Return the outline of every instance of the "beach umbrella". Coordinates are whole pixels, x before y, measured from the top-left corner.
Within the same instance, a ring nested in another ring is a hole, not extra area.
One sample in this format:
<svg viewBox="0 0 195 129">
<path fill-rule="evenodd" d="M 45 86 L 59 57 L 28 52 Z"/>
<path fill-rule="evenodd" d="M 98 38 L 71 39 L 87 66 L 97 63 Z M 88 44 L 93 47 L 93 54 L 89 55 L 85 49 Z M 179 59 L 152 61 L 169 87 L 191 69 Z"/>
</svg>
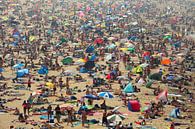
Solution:
<svg viewBox="0 0 195 129">
<path fill-rule="evenodd" d="M 112 45 L 106 46 L 106 48 L 111 49 L 113 49 L 117 46 L 114 44 L 110 44 Z"/>
<path fill-rule="evenodd" d="M 104 58 L 108 61 L 112 59 L 112 54 L 108 54 L 108 55 Z"/>
<path fill-rule="evenodd" d="M 66 57 L 61 61 L 64 65 L 68 65 L 73 63 L 73 58 L 71 57 Z"/>
<path fill-rule="evenodd" d="M 133 53 L 135 52 L 135 48 L 131 47 L 127 49 L 129 50 L 127 51 L 131 51 L 129 52 Z"/>
<path fill-rule="evenodd" d="M 146 87 L 149 88 L 151 87 L 154 81 L 151 81 L 151 80 L 147 82 Z"/>
<path fill-rule="evenodd" d="M 100 97 L 107 98 L 113 98 L 114 96 L 109 92 L 101 92 L 97 95 Z"/>
<path fill-rule="evenodd" d="M 44 74 L 42 75 L 47 74 L 48 74 L 49 71 L 47 67 L 43 65 L 42 65 L 40 69 L 38 70 L 38 74 Z"/>
<path fill-rule="evenodd" d="M 146 56 L 150 56 L 150 52 L 149 51 L 145 51 L 142 56 L 145 57 Z"/>
<path fill-rule="evenodd" d="M 136 41 L 137 37 L 135 36 L 130 36 L 129 35 L 128 40 L 135 41 Z"/>
<path fill-rule="evenodd" d="M 118 76 L 117 79 L 120 80 L 127 80 L 129 79 L 125 76 Z"/>
<path fill-rule="evenodd" d="M 116 107 L 111 111 L 114 112 L 118 111 L 121 106 L 118 106 Z"/>
<path fill-rule="evenodd" d="M 86 52 L 87 53 L 92 53 L 95 49 L 96 48 L 92 45 L 91 45 L 87 47 Z"/>
<path fill-rule="evenodd" d="M 0 68 L 0 73 L 4 72 L 4 69 L 2 68 Z"/>
<path fill-rule="evenodd" d="M 124 89 L 123 91 L 126 93 L 131 93 L 135 92 L 135 90 L 132 84 L 130 82 Z"/>
<path fill-rule="evenodd" d="M 32 94 L 32 96 L 38 95 L 42 94 L 42 91 L 40 90 L 36 90 L 38 91 L 34 91 Z"/>
<path fill-rule="evenodd" d="M 148 105 L 147 107 L 143 107 L 141 110 L 141 112 L 144 112 L 149 110 L 149 109 Z"/>
<path fill-rule="evenodd" d="M 161 61 L 161 65 L 170 65 L 171 64 L 171 60 L 169 59 L 164 59 Z"/>
<path fill-rule="evenodd" d="M 144 63 L 139 66 L 143 68 L 144 68 L 150 65 L 146 63 Z"/>
<path fill-rule="evenodd" d="M 149 74 L 149 79 L 160 81 L 162 77 L 162 74 L 160 73 L 154 73 L 150 75 Z"/>
<path fill-rule="evenodd" d="M 112 122 L 119 122 L 125 119 L 125 116 L 118 114 L 114 114 L 112 115 L 107 117 L 108 120 Z"/>
<path fill-rule="evenodd" d="M 169 39 L 173 38 L 172 37 L 172 34 L 165 34 L 163 37 L 164 40 Z"/>
<path fill-rule="evenodd" d="M 29 39 L 30 42 L 32 42 L 37 38 L 34 36 L 30 36 Z"/>
<path fill-rule="evenodd" d="M 59 106 L 62 111 L 65 110 L 69 110 L 73 109 L 73 106 L 69 104 L 63 104 Z"/>
<path fill-rule="evenodd" d="M 4 16 L 0 18 L 4 21 L 6 21 L 10 19 L 6 16 Z"/>
<path fill-rule="evenodd" d="M 12 67 L 15 69 L 19 69 L 23 67 L 25 65 L 23 64 L 19 63 L 21 64 L 16 64 Z"/>
<path fill-rule="evenodd" d="M 47 82 L 46 85 L 48 87 L 51 89 L 54 88 L 54 84 L 50 82 Z"/>
<path fill-rule="evenodd" d="M 85 98 L 92 99 L 98 99 L 98 97 L 92 94 L 88 94 L 84 96 Z"/>
<path fill-rule="evenodd" d="M 128 48 L 134 48 L 135 50 L 135 46 L 131 43 L 127 43 L 129 42 L 125 43 L 125 46 L 126 44 Z"/>
<path fill-rule="evenodd" d="M 138 66 L 132 69 L 133 74 L 134 73 L 142 73 L 143 72 L 143 68 L 140 66 Z"/>
<path fill-rule="evenodd" d="M 24 77 L 24 76 L 29 74 L 29 70 L 27 69 L 23 69 L 19 70 L 16 72 L 18 78 L 19 77 Z"/>
<path fill-rule="evenodd" d="M 120 48 L 120 50 L 124 51 L 128 51 L 128 48 Z"/>
<path fill-rule="evenodd" d="M 111 41 L 115 39 L 114 37 L 110 37 L 107 39 Z"/>
</svg>

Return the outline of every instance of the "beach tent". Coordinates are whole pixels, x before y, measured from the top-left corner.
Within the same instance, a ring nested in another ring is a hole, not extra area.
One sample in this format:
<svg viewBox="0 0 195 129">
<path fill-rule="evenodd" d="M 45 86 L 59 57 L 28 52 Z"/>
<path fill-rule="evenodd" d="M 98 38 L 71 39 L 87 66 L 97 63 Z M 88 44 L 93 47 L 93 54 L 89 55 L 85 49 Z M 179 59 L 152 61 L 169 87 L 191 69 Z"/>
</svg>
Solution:
<svg viewBox="0 0 195 129">
<path fill-rule="evenodd" d="M 124 89 L 123 91 L 126 93 L 133 93 L 135 90 L 132 84 L 130 82 Z"/>
<path fill-rule="evenodd" d="M 24 77 L 24 76 L 29 74 L 29 70 L 27 69 L 23 69 L 19 70 L 16 72 L 18 78 L 19 77 Z"/>
<path fill-rule="evenodd" d="M 133 74 L 134 73 L 139 73 L 139 74 L 143 72 L 143 68 L 140 66 L 138 66 L 132 69 Z"/>
<path fill-rule="evenodd" d="M 62 61 L 63 64 L 65 65 L 69 65 L 73 63 L 73 58 L 71 57 L 65 57 Z"/>
<path fill-rule="evenodd" d="M 169 116 L 173 118 L 178 118 L 180 116 L 180 112 L 179 108 L 174 108 L 171 112 Z"/>
<path fill-rule="evenodd" d="M 86 52 L 87 53 L 91 53 L 95 50 L 94 46 L 91 45 L 87 47 Z"/>
<path fill-rule="evenodd" d="M 139 102 L 136 100 L 130 100 L 128 103 L 128 110 L 134 112 L 139 112 L 140 111 L 140 107 L 141 107 Z"/>
<path fill-rule="evenodd" d="M 167 90 L 165 90 L 159 94 L 156 98 L 159 102 L 160 101 L 167 102 L 168 101 L 167 92 L 168 94 Z"/>
<path fill-rule="evenodd" d="M 38 74 L 48 74 L 48 68 L 45 66 L 43 66 L 38 70 Z"/>
<path fill-rule="evenodd" d="M 161 61 L 161 65 L 170 65 L 171 64 L 171 60 L 169 59 L 164 59 Z"/>
</svg>

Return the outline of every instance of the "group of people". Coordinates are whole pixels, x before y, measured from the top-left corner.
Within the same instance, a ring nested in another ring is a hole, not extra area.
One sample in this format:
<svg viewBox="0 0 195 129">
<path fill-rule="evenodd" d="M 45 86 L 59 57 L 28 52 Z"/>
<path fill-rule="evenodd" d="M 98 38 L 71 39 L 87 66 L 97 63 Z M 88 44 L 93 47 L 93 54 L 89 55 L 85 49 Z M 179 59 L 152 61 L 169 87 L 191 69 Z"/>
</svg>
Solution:
<svg viewBox="0 0 195 129">
<path fill-rule="evenodd" d="M 191 104 L 194 100 L 193 95 L 193 91 L 187 86 L 193 86 L 194 59 L 193 54 L 194 50 L 194 13 L 193 0 L 120 0 L 116 1 L 112 0 L 80 0 L 76 1 L 68 0 L 37 0 L 33 1 L 29 0 L 19 0 L 15 1 L 9 0 L 0 0 L 0 35 L 0 80 L 4 82 L 0 86 L 0 92 L 4 93 L 9 90 L 10 86 L 18 84 L 24 84 L 29 91 L 24 92 L 31 95 L 28 100 L 21 94 L 21 100 L 25 100 L 22 105 L 23 113 L 20 113 L 20 106 L 15 109 L 14 115 L 18 115 L 18 121 L 23 122 L 30 118 L 34 119 L 30 114 L 31 110 L 39 104 L 47 105 L 48 122 L 54 122 L 54 116 L 59 124 L 65 122 L 60 118 L 64 115 L 67 116 L 67 125 L 74 126 L 74 117 L 77 113 L 74 108 L 63 110 L 58 104 L 55 108 L 47 104 L 53 102 L 53 96 L 60 103 L 65 103 L 72 101 L 69 96 L 76 96 L 73 102 L 82 107 L 79 114 L 83 127 L 88 123 L 87 116 L 89 112 L 82 109 L 87 107 L 85 103 L 85 98 L 88 98 L 88 105 L 94 105 L 94 99 L 101 100 L 105 97 L 98 97 L 101 92 L 113 93 L 121 101 L 114 100 L 118 106 L 123 106 L 127 107 L 127 102 L 131 99 L 136 100 L 142 103 L 141 97 L 144 95 L 151 98 L 150 94 L 145 92 L 153 91 L 152 96 L 157 96 L 166 89 L 176 88 L 175 94 L 182 94 L 185 100 Z M 141 122 L 143 127 L 146 123 L 145 120 L 163 116 L 166 110 L 163 105 L 168 104 L 172 106 L 179 107 L 180 103 L 178 98 L 173 97 L 170 101 L 164 102 L 159 99 L 156 103 L 150 103 L 147 110 L 142 114 L 144 118 Z M 105 101 L 102 104 L 94 106 L 93 110 L 98 109 L 103 110 L 102 123 L 109 127 L 108 116 L 115 114 L 116 112 L 107 113 L 107 110 L 111 110 L 116 105 L 108 106 Z M 126 126 L 119 122 L 115 128 L 118 129 L 129 129 L 133 128 L 132 122 Z M 124 89 L 128 84 L 132 84 L 132 90 L 128 91 L 124 93 Z M 3 109 L 6 103 L 0 104 Z M 7 99 L 5 94 L 1 95 Z M 170 127 L 173 129 L 174 123 Z M 110 97 L 106 96 L 106 99 Z"/>
</svg>

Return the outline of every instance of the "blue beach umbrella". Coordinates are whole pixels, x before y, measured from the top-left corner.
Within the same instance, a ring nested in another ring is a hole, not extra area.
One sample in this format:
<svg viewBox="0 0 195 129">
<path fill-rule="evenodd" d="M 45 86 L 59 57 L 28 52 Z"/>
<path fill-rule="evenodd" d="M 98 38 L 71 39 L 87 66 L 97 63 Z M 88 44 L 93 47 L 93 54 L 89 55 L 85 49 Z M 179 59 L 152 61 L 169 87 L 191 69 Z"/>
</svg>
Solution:
<svg viewBox="0 0 195 129">
<path fill-rule="evenodd" d="M 111 93 L 107 92 L 101 92 L 97 95 L 99 95 L 99 97 L 108 98 L 114 98 L 114 97 Z"/>
</svg>

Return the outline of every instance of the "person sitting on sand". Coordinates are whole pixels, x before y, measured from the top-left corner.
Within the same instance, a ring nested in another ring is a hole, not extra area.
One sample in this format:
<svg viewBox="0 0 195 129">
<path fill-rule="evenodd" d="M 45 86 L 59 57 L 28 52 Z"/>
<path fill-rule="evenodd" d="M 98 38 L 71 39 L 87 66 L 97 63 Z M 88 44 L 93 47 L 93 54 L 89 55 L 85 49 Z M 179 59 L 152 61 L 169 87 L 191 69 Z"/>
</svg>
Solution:
<svg viewBox="0 0 195 129">
<path fill-rule="evenodd" d="M 20 122 L 25 122 L 25 118 L 22 113 L 20 114 L 19 115 L 18 119 L 19 121 Z"/>
<path fill-rule="evenodd" d="M 20 112 L 18 108 L 16 108 L 13 114 L 14 115 L 20 115 Z"/>
<path fill-rule="evenodd" d="M 68 95 L 72 95 L 72 93 L 71 89 L 67 87 L 66 90 L 66 94 Z"/>
<path fill-rule="evenodd" d="M 133 87 L 135 91 L 136 92 L 140 92 L 140 90 L 141 89 L 137 88 L 138 87 L 134 85 Z"/>
</svg>

